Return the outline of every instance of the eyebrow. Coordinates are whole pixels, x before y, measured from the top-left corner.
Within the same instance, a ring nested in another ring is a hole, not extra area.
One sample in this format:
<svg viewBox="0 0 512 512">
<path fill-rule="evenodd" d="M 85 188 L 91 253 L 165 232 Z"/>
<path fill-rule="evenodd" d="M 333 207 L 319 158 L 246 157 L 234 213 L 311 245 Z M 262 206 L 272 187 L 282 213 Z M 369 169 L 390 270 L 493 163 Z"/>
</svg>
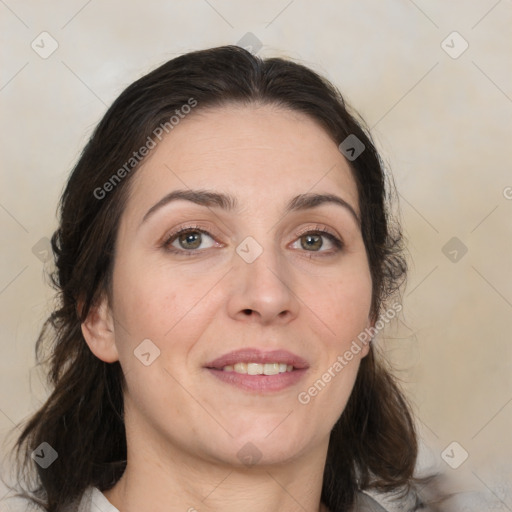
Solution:
<svg viewBox="0 0 512 512">
<path fill-rule="evenodd" d="M 147 211 L 142 220 L 141 224 L 143 223 L 158 210 L 172 202 L 178 200 L 185 200 L 206 207 L 216 207 L 228 211 L 232 211 L 237 209 L 239 205 L 236 197 L 227 194 L 204 190 L 176 190 L 168 194 L 161 199 Z M 349 211 L 349 212 L 360 227 L 360 219 L 354 208 L 346 201 L 337 195 L 329 194 L 305 193 L 296 196 L 290 200 L 285 209 L 284 214 L 311 209 L 324 204 L 334 204 L 342 207 Z"/>
</svg>

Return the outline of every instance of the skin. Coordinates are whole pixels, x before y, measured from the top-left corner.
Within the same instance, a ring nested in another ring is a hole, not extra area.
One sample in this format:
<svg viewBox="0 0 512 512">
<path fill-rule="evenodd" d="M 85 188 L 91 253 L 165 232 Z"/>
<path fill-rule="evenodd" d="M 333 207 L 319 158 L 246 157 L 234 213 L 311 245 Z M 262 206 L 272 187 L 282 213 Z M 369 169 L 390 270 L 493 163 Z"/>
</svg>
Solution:
<svg viewBox="0 0 512 512">
<path fill-rule="evenodd" d="M 330 431 L 341 414 L 352 391 L 361 358 L 368 354 L 367 345 L 305 406 L 296 398 L 327 371 L 365 328 L 370 326 L 371 277 L 359 224 L 347 208 L 328 203 L 307 210 L 284 214 L 284 207 L 293 196 L 306 193 L 332 193 L 344 199 L 359 216 L 357 189 L 347 162 L 327 133 L 314 121 L 303 114 L 268 105 L 248 106 L 232 105 L 199 111 L 187 117 L 154 149 L 132 179 L 130 196 L 120 221 L 113 275 L 113 300 L 102 300 L 81 327 L 91 351 L 106 362 L 120 361 L 126 378 L 125 408 L 128 454 L 127 469 L 118 483 L 104 495 L 121 511 L 268 511 L 325 510 L 319 500 Z M 249 392 L 219 381 L 203 365 L 230 351 L 249 346 L 265 350 L 286 349 L 309 361 L 309 369 L 299 383 L 275 393 Z M 181 200 L 167 204 L 142 221 L 147 211 L 169 193 L 178 189 L 207 189 L 236 196 L 238 209 L 229 211 Z M 200 247 L 192 250 L 185 239 L 174 238 L 169 246 L 193 255 L 173 254 L 163 246 L 175 228 L 198 225 L 211 235 L 199 235 Z M 264 250 L 254 262 L 248 263 L 235 252 L 238 245 L 250 235 Z M 151 339 L 161 354 L 147 367 L 133 353 L 143 339 Z M 344 248 L 338 249 L 325 237 L 314 238 L 312 248 L 302 233 L 326 229 L 343 240 Z M 250 441 L 258 463 L 248 466 L 239 459 L 237 452 Z"/>
</svg>

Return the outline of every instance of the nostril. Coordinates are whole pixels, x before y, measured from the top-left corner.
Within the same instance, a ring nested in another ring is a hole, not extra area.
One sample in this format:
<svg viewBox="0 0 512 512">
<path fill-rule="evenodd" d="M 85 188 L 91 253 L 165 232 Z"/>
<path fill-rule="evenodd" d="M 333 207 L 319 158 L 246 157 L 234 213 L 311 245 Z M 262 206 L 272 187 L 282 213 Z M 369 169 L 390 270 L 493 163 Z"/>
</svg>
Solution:
<svg viewBox="0 0 512 512">
<path fill-rule="evenodd" d="M 243 313 L 247 314 L 245 315 L 250 315 L 252 314 L 252 310 L 250 309 L 246 309 L 242 311 L 244 312 Z"/>
</svg>

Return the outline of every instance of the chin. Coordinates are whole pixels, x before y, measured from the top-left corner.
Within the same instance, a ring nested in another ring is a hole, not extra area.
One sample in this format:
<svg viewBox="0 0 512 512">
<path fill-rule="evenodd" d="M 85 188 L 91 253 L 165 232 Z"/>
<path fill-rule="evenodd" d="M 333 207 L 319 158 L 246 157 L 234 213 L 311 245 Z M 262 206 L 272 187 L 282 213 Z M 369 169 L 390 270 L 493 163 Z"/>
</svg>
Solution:
<svg viewBox="0 0 512 512">
<path fill-rule="evenodd" d="M 284 428 L 280 436 L 277 432 L 269 434 L 270 430 L 264 433 L 258 432 L 253 435 L 247 434 L 232 440 L 231 447 L 236 447 L 236 460 L 233 462 L 238 465 L 260 465 L 281 464 L 289 462 L 298 457 L 305 449 L 307 441 L 303 439 L 292 438 Z"/>
</svg>

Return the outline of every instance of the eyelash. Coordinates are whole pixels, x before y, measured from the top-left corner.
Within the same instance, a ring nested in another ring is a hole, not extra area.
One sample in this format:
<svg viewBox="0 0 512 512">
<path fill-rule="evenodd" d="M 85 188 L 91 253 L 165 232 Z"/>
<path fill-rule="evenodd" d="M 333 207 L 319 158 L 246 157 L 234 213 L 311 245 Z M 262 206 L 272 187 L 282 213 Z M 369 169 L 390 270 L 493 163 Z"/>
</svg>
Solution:
<svg viewBox="0 0 512 512">
<path fill-rule="evenodd" d="M 207 231 L 199 226 L 186 226 L 173 233 L 166 237 L 162 245 L 163 248 L 171 253 L 188 256 L 193 256 L 203 251 L 199 249 L 186 250 L 184 249 L 177 249 L 171 246 L 171 243 L 181 235 L 187 233 L 196 233 L 196 232 L 207 235 L 214 240 L 216 239 Z M 331 241 L 335 248 L 334 250 L 324 251 L 303 251 L 307 253 L 311 253 L 310 258 L 315 254 L 321 257 L 330 256 L 338 252 L 344 248 L 344 242 L 325 228 L 318 226 L 314 229 L 308 229 L 295 233 L 295 237 L 298 239 L 306 235 L 320 235 L 326 237 Z"/>
<path fill-rule="evenodd" d="M 308 228 L 299 232 L 296 232 L 294 236 L 298 239 L 306 235 L 320 235 L 326 237 L 333 244 L 334 248 L 326 251 L 308 251 L 304 250 L 305 253 L 309 253 L 309 257 L 313 257 L 313 255 L 320 257 L 326 257 L 331 256 L 341 251 L 344 247 L 344 242 L 339 238 L 328 230 L 320 226 L 316 226 L 315 229 Z"/>
<path fill-rule="evenodd" d="M 203 229 L 199 226 L 186 226 L 173 233 L 166 237 L 162 247 L 166 250 L 172 253 L 181 255 L 190 256 L 195 255 L 202 250 L 191 250 L 177 249 L 169 245 L 182 234 L 199 232 L 199 233 L 208 235 L 214 240 L 216 239 L 207 231 Z"/>
</svg>

